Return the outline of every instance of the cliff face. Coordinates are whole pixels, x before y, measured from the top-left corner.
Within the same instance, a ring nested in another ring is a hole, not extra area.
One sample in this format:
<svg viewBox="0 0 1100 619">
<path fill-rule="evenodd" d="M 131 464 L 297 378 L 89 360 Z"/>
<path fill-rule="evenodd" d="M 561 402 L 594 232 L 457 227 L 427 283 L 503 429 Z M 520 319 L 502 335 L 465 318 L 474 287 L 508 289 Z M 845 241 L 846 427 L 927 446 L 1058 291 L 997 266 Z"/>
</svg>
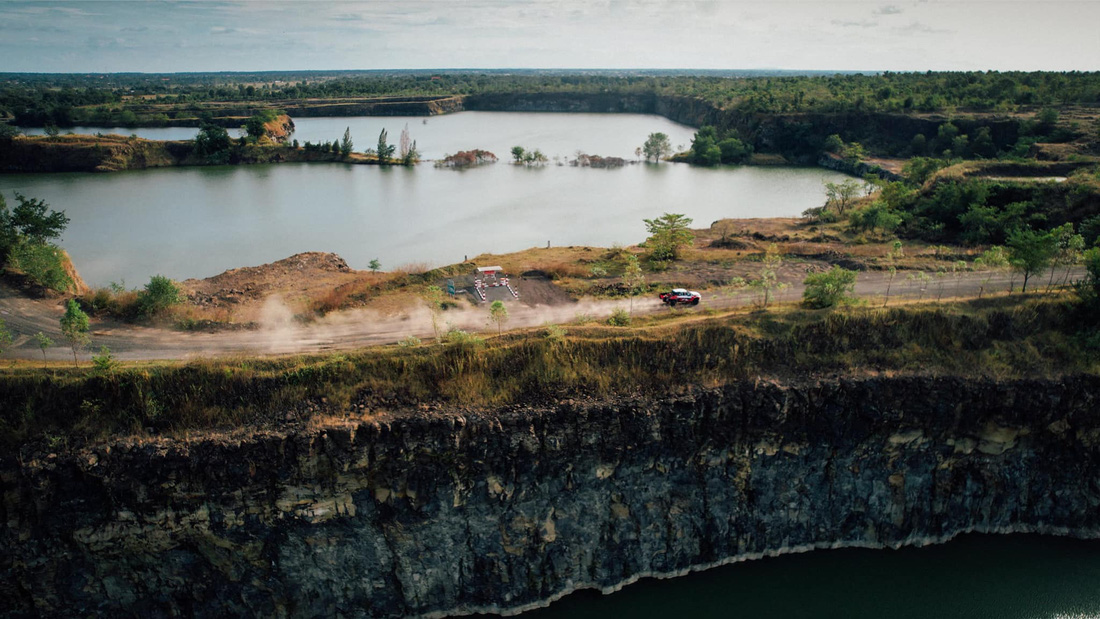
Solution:
<svg viewBox="0 0 1100 619">
<path fill-rule="evenodd" d="M 644 575 L 681 573 L 692 568 L 794 549 L 845 545 L 890 546 L 947 538 L 962 531 L 1043 531 L 1083 536 L 1100 534 L 1100 422 L 1095 415 L 1100 378 L 1082 377 L 1059 381 L 982 382 L 916 378 L 872 379 L 787 386 L 771 383 L 739 384 L 655 402 L 563 403 L 555 408 L 461 415 L 438 413 L 379 414 L 370 419 L 315 431 L 220 440 L 103 446 L 72 455 L 8 458 L 3 461 L 0 590 L 13 616 L 111 614 L 223 616 L 403 616 L 524 608 L 581 587 L 614 588 Z"/>
</svg>

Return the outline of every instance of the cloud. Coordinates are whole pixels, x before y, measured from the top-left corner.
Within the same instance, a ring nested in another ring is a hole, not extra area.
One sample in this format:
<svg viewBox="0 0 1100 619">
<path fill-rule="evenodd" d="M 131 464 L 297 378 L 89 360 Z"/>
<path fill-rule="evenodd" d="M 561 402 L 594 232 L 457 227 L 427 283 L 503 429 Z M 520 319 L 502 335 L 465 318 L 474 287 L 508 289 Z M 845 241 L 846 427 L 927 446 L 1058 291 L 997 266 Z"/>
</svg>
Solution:
<svg viewBox="0 0 1100 619">
<path fill-rule="evenodd" d="M 914 21 L 905 26 L 892 28 L 894 32 L 902 35 L 921 34 L 950 34 L 955 31 L 950 29 L 936 28 L 917 21 Z"/>
<path fill-rule="evenodd" d="M 879 22 L 872 20 L 865 20 L 851 21 L 839 20 L 833 19 L 830 24 L 840 27 L 849 28 L 871 28 L 877 26 Z"/>
<path fill-rule="evenodd" d="M 884 5 L 875 10 L 874 13 L 880 15 L 895 15 L 903 13 L 902 9 L 894 5 Z"/>
</svg>

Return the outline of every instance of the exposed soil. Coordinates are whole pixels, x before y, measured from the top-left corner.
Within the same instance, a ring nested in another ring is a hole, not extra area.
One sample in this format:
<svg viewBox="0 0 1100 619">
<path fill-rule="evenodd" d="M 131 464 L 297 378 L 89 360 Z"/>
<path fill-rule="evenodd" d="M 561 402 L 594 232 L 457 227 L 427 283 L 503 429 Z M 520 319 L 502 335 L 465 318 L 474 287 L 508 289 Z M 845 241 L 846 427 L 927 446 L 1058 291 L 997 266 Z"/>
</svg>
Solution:
<svg viewBox="0 0 1100 619">
<path fill-rule="evenodd" d="M 381 281 L 384 275 L 352 270 L 340 256 L 331 253 L 306 252 L 270 264 L 233 269 L 203 280 L 189 279 L 181 283 L 189 302 L 200 309 L 226 313 L 236 322 L 258 322 L 265 300 L 272 295 L 279 295 L 284 303 L 296 313 L 311 312 L 314 301 L 349 283 Z"/>
</svg>

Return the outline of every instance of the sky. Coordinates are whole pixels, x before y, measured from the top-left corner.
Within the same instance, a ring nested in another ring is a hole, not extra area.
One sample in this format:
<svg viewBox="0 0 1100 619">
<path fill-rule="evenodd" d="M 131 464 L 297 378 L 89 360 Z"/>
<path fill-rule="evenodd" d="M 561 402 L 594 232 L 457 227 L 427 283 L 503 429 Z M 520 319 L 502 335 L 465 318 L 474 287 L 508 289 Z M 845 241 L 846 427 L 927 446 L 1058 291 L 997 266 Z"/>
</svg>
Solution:
<svg viewBox="0 0 1100 619">
<path fill-rule="evenodd" d="M 0 72 L 142 72 L 469 68 L 756 69 L 872 71 L 979 70 L 1100 70 L 1100 0 L 958 0 L 880 1 L 594 0 L 304 1 L 188 1 L 158 0 L 53 2 L 0 0 Z"/>
</svg>

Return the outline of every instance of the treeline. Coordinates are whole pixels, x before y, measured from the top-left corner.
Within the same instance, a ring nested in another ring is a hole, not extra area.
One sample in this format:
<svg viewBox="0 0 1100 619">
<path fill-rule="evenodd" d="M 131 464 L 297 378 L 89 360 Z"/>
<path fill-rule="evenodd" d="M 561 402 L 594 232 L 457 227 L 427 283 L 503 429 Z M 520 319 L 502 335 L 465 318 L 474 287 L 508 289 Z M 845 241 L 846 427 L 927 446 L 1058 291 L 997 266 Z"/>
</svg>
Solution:
<svg viewBox="0 0 1100 619">
<path fill-rule="evenodd" d="M 1100 72 L 951 72 L 859 74 L 733 78 L 683 75 L 629 75 L 538 73 L 394 73 L 351 76 L 309 72 L 280 74 L 203 74 L 51 76 L 6 75 L 0 86 L 0 114 L 22 125 L 41 125 L 47 122 L 63 126 L 76 122 L 95 122 L 95 116 L 157 103 L 194 104 L 209 102 L 257 102 L 317 98 L 468 95 L 508 93 L 645 94 L 699 98 L 718 108 L 753 114 L 876 112 L 903 113 L 956 111 L 1014 111 L 1020 106 L 1100 105 Z"/>
</svg>

